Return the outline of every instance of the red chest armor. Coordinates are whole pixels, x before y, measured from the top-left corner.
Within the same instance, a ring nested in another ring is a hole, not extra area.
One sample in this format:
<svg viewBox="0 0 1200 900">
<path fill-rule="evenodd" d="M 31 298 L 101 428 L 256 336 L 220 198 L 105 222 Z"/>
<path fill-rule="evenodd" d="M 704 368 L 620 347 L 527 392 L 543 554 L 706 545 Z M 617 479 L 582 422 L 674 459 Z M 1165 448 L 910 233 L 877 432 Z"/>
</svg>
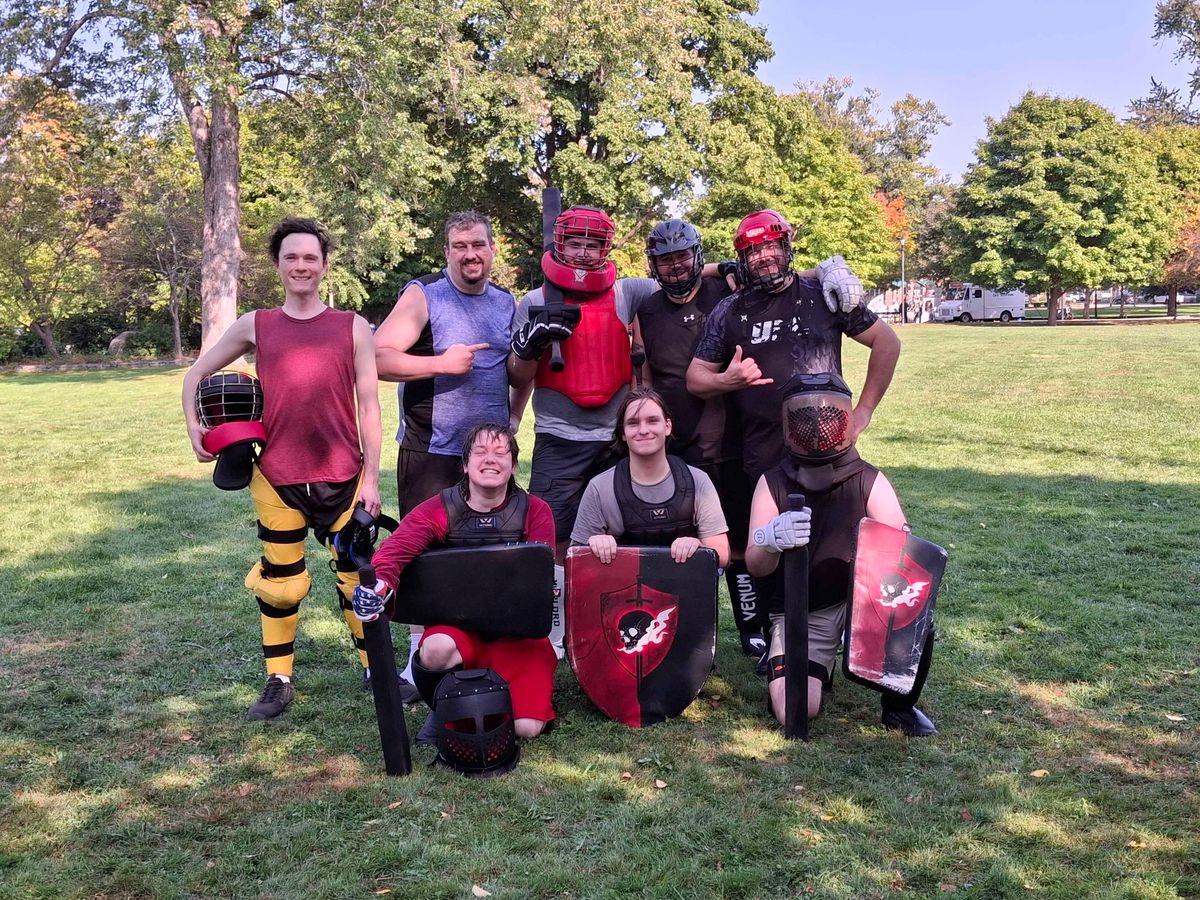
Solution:
<svg viewBox="0 0 1200 900">
<path fill-rule="evenodd" d="M 586 292 L 564 291 L 564 302 L 580 309 L 581 317 L 570 338 L 560 344 L 564 365 L 563 372 L 554 373 L 549 366 L 549 354 L 544 354 L 539 362 L 535 380 L 536 386 L 558 391 L 581 407 L 589 408 L 602 406 L 609 402 L 621 387 L 630 383 L 632 372 L 628 329 L 616 313 L 614 287 L 615 269 L 610 262 L 602 271 L 585 272 L 559 264 L 548 251 L 542 259 L 543 272 L 555 285 L 572 284 L 572 278 L 598 290 Z"/>
</svg>

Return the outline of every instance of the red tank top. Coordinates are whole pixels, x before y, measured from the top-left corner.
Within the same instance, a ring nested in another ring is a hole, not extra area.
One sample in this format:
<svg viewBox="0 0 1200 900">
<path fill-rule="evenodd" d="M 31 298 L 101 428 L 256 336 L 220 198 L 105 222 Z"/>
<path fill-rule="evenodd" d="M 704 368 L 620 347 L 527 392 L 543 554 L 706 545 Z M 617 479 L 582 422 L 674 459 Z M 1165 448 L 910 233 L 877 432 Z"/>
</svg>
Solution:
<svg viewBox="0 0 1200 900">
<path fill-rule="evenodd" d="M 346 481 L 356 476 L 361 467 L 361 451 L 356 416 L 353 326 L 355 315 L 352 311 L 327 309 L 309 320 L 295 319 L 279 308 L 255 312 L 256 351 L 256 372 L 262 384 L 264 399 L 263 421 L 268 443 L 258 463 L 266 479 L 274 485 Z"/>
</svg>

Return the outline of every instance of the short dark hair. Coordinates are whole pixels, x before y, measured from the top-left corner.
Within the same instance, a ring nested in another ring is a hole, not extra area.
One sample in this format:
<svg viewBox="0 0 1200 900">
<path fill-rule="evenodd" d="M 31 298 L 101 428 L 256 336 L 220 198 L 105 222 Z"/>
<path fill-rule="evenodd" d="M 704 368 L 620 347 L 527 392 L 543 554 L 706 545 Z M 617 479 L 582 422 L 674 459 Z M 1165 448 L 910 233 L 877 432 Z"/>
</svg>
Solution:
<svg viewBox="0 0 1200 900">
<path fill-rule="evenodd" d="M 285 238 L 292 234 L 309 234 L 317 238 L 321 248 L 322 260 L 326 259 L 332 245 L 332 239 L 327 229 L 315 219 L 307 218 L 287 217 L 280 222 L 271 233 L 268 243 L 269 252 L 273 262 L 278 263 L 281 246 Z"/>
<path fill-rule="evenodd" d="M 490 243 L 494 242 L 491 223 L 488 217 L 478 212 L 471 210 L 454 212 L 447 219 L 444 226 L 444 237 L 445 245 L 449 246 L 451 232 L 471 228 L 482 225 L 486 230 L 487 238 Z"/>
<path fill-rule="evenodd" d="M 624 435 L 624 420 L 629 409 L 636 403 L 647 401 L 657 404 L 661 410 L 665 419 L 672 420 L 670 412 L 662 396 L 656 391 L 650 388 L 638 388 L 629 391 L 619 408 L 614 431 L 614 439 L 613 448 L 621 454 L 625 454 L 629 451 Z"/>
<path fill-rule="evenodd" d="M 464 497 L 469 498 L 469 479 L 465 472 L 475 443 L 481 437 L 490 440 L 501 438 L 506 440 L 511 454 L 513 465 L 513 472 L 509 482 L 509 492 L 517 486 L 516 477 L 519 455 L 519 448 L 516 435 L 512 428 L 507 424 L 485 422 L 473 426 L 464 437 L 461 459 L 464 474 L 460 484 Z"/>
</svg>

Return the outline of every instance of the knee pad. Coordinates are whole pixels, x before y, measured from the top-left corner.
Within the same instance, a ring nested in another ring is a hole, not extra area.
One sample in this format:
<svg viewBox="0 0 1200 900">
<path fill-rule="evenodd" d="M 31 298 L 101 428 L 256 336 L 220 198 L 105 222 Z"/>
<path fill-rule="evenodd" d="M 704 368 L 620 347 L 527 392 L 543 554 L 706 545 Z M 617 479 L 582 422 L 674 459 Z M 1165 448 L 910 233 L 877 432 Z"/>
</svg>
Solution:
<svg viewBox="0 0 1200 900">
<path fill-rule="evenodd" d="M 251 568 L 244 582 L 245 586 L 252 591 L 259 600 L 276 609 L 290 609 L 296 607 L 308 594 L 311 588 L 311 578 L 302 559 L 295 563 L 286 565 L 273 565 L 263 558 Z"/>
<path fill-rule="evenodd" d="M 782 654 L 769 658 L 767 677 L 768 683 L 784 676 L 786 672 L 785 658 Z"/>
<path fill-rule="evenodd" d="M 428 669 L 420 662 L 419 651 L 413 653 L 411 660 L 413 683 L 429 708 L 434 709 L 437 689 L 444 677 L 450 672 L 462 670 L 464 665 L 460 664 L 449 669 Z"/>
</svg>

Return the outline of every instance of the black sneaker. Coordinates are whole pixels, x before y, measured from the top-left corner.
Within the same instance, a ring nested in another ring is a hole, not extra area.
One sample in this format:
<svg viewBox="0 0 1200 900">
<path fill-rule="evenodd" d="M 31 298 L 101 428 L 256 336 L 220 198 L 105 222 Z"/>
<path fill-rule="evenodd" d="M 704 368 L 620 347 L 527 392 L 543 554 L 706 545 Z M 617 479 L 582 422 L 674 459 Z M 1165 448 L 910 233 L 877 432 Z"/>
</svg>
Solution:
<svg viewBox="0 0 1200 900">
<path fill-rule="evenodd" d="M 415 686 L 397 672 L 397 678 L 402 702 L 406 705 L 413 705 L 422 701 L 419 692 Z M 365 693 L 371 692 L 371 674 L 370 669 L 366 667 L 363 671 L 361 690 Z"/>
<path fill-rule="evenodd" d="M 414 738 L 414 743 L 425 746 L 435 746 L 436 744 L 439 727 L 436 717 L 436 713 L 431 710 L 424 721 Z"/>
<path fill-rule="evenodd" d="M 898 709 L 892 709 L 884 708 L 881 716 L 881 723 L 887 728 L 901 731 L 909 737 L 920 737 L 929 736 L 937 733 L 937 729 L 934 723 L 917 707 Z"/>
<path fill-rule="evenodd" d="M 279 716 L 287 706 L 294 698 L 295 692 L 292 683 L 273 675 L 268 678 L 264 688 L 259 698 L 247 711 L 247 720 L 265 720 Z"/>
</svg>

